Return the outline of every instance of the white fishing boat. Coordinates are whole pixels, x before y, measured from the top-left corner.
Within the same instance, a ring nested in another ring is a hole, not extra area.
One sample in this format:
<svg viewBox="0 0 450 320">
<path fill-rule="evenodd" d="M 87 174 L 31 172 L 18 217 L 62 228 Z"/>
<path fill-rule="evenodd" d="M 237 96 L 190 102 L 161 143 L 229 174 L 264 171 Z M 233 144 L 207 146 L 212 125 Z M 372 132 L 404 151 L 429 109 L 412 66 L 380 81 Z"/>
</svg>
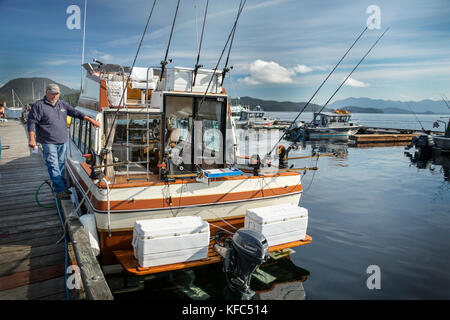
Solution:
<svg viewBox="0 0 450 320">
<path fill-rule="evenodd" d="M 239 128 L 267 128 L 273 125 L 276 120 L 265 116 L 265 111 L 261 110 L 260 106 L 256 106 L 256 110 L 251 110 L 248 108 L 244 108 L 241 110 L 239 119 L 236 120 L 236 126 Z"/>
<path fill-rule="evenodd" d="M 351 121 L 351 115 L 348 111 L 344 110 L 337 109 L 333 112 L 326 112 L 314 113 L 314 120 L 311 124 L 307 126 L 306 130 L 307 136 L 311 139 L 345 138 L 347 138 L 352 135 L 356 134 L 360 127 L 362 126 L 358 124 Z"/>
<path fill-rule="evenodd" d="M 237 143 L 229 105 L 229 97 L 220 85 L 222 73 L 204 69 L 198 69 L 196 85 L 192 86 L 193 68 L 166 68 L 161 79 L 161 68 L 128 68 L 117 65 L 108 65 L 85 63 L 84 67 L 87 71 L 77 109 L 100 122 L 102 127 L 96 130 L 88 122 L 75 119 L 71 122 L 67 164 L 68 173 L 81 198 L 85 199 L 89 212 L 94 214 L 103 265 L 117 263 L 114 256 L 119 250 L 131 250 L 134 224 L 138 220 L 190 216 L 197 216 L 210 223 L 212 236 L 222 228 L 230 229 L 243 227 L 246 209 L 283 204 L 298 205 L 302 191 L 301 176 L 299 172 L 287 170 L 278 170 L 273 166 L 267 171 L 262 170 L 262 163 L 252 163 L 256 171 L 239 170 L 239 159 L 246 158 L 237 154 Z"/>
</svg>

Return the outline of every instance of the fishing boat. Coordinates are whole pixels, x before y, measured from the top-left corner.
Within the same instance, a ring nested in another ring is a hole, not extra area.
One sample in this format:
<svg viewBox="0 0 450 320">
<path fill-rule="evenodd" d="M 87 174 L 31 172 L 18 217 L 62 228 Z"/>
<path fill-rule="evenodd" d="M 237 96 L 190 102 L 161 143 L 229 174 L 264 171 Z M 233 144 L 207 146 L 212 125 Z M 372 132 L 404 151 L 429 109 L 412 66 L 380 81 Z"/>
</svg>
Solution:
<svg viewBox="0 0 450 320">
<path fill-rule="evenodd" d="M 314 117 L 312 123 L 306 126 L 306 133 L 309 139 L 318 139 L 337 138 L 339 137 L 346 138 L 357 133 L 361 126 L 351 121 L 351 116 L 350 112 L 346 110 L 337 109 L 332 112 L 326 112 L 314 113 Z"/>
<path fill-rule="evenodd" d="M 261 108 L 260 106 L 256 106 L 256 110 L 250 110 L 248 107 L 241 110 L 239 119 L 235 121 L 238 128 L 268 128 L 274 124 L 275 120 L 265 116 L 265 112 Z"/>
<path fill-rule="evenodd" d="M 101 129 L 94 129 L 88 122 L 73 118 L 70 128 L 70 139 L 67 158 L 67 170 L 80 198 L 86 201 L 89 212 L 95 216 L 95 225 L 98 235 L 102 263 L 106 265 L 117 263 L 113 252 L 132 249 L 133 229 L 136 220 L 156 219 L 187 216 L 197 216 L 210 223 L 212 236 L 220 229 L 242 228 L 244 224 L 244 218 L 247 209 L 264 207 L 276 204 L 289 204 L 298 205 L 302 191 L 301 176 L 297 171 L 278 170 L 273 166 L 267 171 L 260 171 L 262 164 L 257 161 L 250 164 L 255 170 L 239 169 L 239 162 L 247 157 L 237 154 L 237 145 L 227 93 L 220 85 L 222 72 L 198 68 L 196 85 L 191 82 L 195 69 L 177 67 L 162 69 L 157 67 L 129 68 L 118 65 L 87 63 L 83 67 L 87 70 L 77 109 L 101 123 Z"/>
<path fill-rule="evenodd" d="M 241 115 L 241 111 L 245 109 L 244 108 L 242 105 L 238 104 L 236 105 L 232 105 L 230 106 L 231 116 L 234 121 L 236 121 L 240 119 Z"/>
</svg>

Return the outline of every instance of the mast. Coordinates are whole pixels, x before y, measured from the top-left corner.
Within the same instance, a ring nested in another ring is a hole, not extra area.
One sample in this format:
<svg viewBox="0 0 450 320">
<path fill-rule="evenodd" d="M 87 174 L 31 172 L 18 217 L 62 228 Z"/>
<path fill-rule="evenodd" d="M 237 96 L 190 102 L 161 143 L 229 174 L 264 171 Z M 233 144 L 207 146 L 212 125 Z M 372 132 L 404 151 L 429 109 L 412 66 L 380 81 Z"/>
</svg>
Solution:
<svg viewBox="0 0 450 320">
<path fill-rule="evenodd" d="M 15 107 L 15 102 L 14 93 L 14 89 L 11 89 L 12 91 L 13 106 L 14 109 Z"/>
</svg>

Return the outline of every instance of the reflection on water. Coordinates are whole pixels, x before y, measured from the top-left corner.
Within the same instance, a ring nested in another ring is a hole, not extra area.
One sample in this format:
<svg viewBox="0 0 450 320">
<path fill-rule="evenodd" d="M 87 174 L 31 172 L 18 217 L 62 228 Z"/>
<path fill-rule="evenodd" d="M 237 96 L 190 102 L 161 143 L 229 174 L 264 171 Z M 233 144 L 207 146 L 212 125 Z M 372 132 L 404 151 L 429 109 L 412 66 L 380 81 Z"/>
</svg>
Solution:
<svg viewBox="0 0 450 320">
<path fill-rule="evenodd" d="M 172 299 L 191 300 L 237 300 L 241 299 L 229 290 L 225 276 L 223 272 L 221 263 L 212 265 L 182 270 L 174 271 L 156 275 L 145 281 L 141 279 L 140 291 L 117 294 L 115 294 L 115 300 L 141 299 L 146 300 L 167 300 Z M 279 259 L 273 259 L 259 268 L 259 269 L 252 278 L 250 286 L 255 293 L 251 300 L 304 300 L 306 295 L 302 283 L 306 281 L 309 275 L 309 271 L 297 266 L 288 258 L 288 257 L 284 257 Z M 130 278 L 126 281 L 130 282 Z"/>
<path fill-rule="evenodd" d="M 426 169 L 430 170 L 430 172 L 434 173 L 443 174 L 445 180 L 450 182 L 450 155 L 445 155 L 437 152 L 429 153 L 421 153 L 420 150 L 413 153 L 412 155 L 410 152 L 405 152 L 405 156 L 406 156 L 410 159 L 412 164 L 416 166 L 419 169 Z"/>
</svg>

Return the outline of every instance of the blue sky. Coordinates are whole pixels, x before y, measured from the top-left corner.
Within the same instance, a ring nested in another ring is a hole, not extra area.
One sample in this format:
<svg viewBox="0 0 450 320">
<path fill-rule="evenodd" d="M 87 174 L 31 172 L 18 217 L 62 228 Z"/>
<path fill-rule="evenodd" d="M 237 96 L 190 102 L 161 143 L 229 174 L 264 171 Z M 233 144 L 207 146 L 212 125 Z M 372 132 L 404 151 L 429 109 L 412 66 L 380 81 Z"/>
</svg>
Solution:
<svg viewBox="0 0 450 320">
<path fill-rule="evenodd" d="M 380 7 L 381 29 L 368 30 L 312 102 L 323 104 L 339 85 L 380 34 L 388 27 L 391 28 L 332 101 L 353 97 L 410 101 L 426 99 L 440 100 L 441 92 L 450 97 L 450 4 L 449 0 L 419 1 L 382 1 L 378 0 L 362 1 L 279 0 L 265 1 L 248 0 L 239 21 L 229 64 L 235 66 L 224 85 L 231 96 L 246 96 L 283 101 L 307 101 L 328 73 L 364 28 L 369 15 L 365 12 L 371 4 Z M 76 89 L 80 87 L 82 28 L 69 30 L 65 24 L 70 15 L 66 11 L 70 5 L 78 5 L 83 15 L 84 0 L 56 0 L 52 1 L 0 0 L 2 40 L 0 48 L 0 86 L 17 77 L 48 77 Z M 85 62 L 96 58 L 106 62 L 131 65 L 153 1 L 149 0 L 120 1 L 87 0 L 87 11 Z M 206 0 L 181 0 L 169 55 L 174 62 L 168 66 L 194 67 Z M 216 64 L 234 21 L 240 0 L 210 0 L 200 63 L 211 69 Z M 158 65 L 164 57 L 177 0 L 158 0 L 136 66 Z"/>
</svg>

